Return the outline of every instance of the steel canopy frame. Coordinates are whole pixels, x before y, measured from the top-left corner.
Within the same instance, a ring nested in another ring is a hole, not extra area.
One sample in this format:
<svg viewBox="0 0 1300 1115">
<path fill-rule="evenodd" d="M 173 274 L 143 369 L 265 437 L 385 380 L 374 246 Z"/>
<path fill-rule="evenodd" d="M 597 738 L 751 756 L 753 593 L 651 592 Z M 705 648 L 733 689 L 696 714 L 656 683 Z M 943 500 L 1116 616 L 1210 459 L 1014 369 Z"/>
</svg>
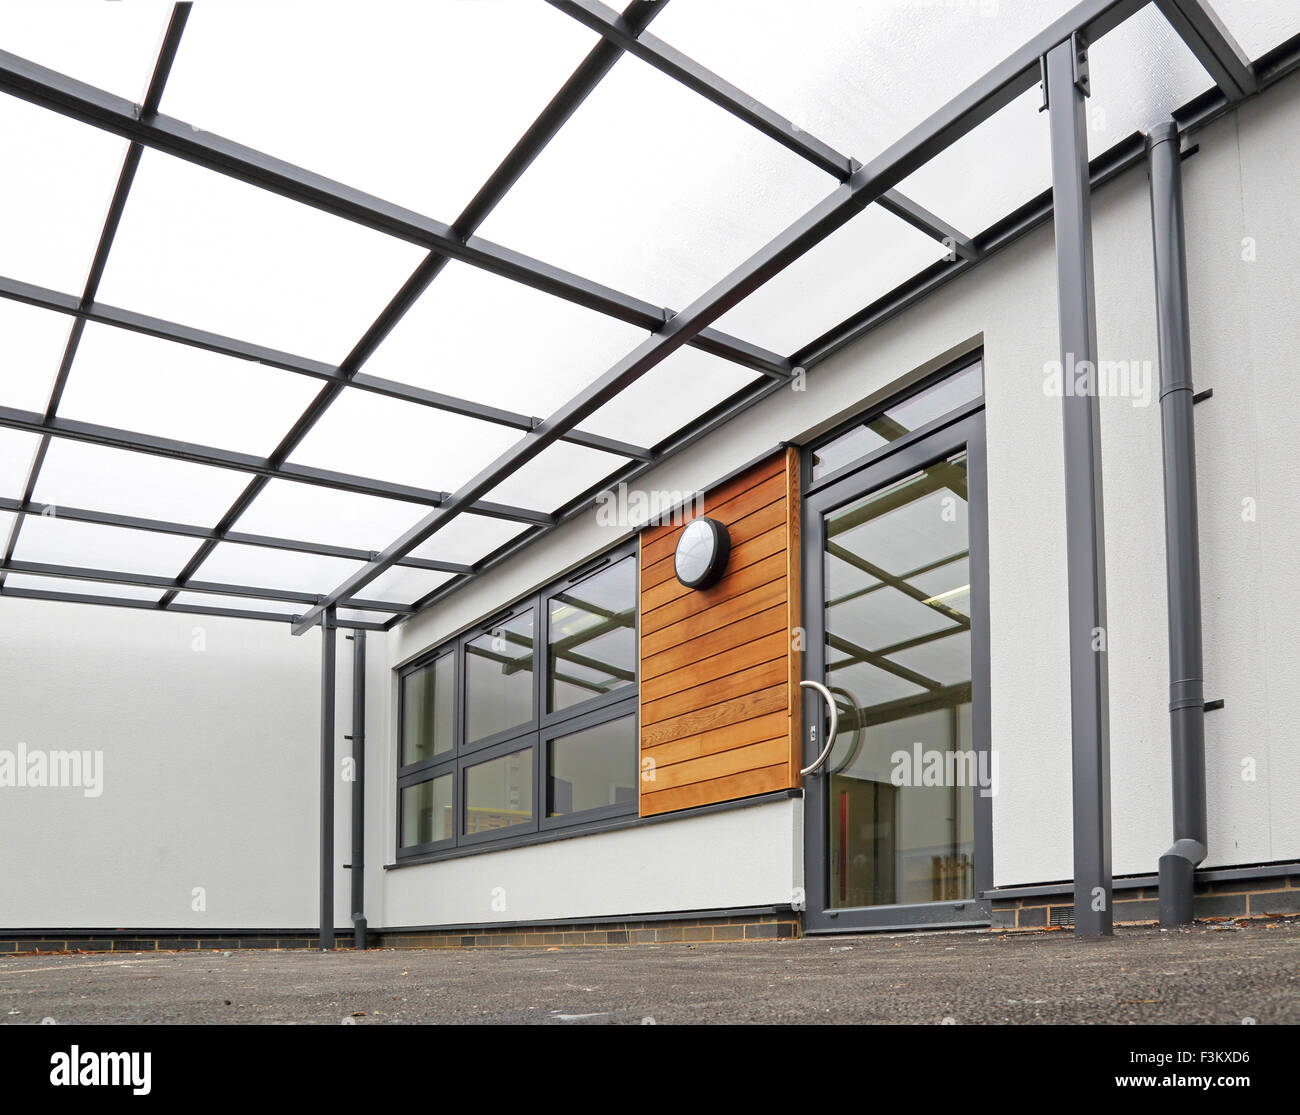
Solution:
<svg viewBox="0 0 1300 1115">
<path fill-rule="evenodd" d="M 295 634 L 302 634 L 318 622 L 326 607 L 347 599 L 576 425 L 693 338 L 697 334 L 936 155 L 1039 82 L 1041 58 L 1054 46 L 1080 33 L 1093 42 L 1143 7 L 1148 0 L 1085 0 L 849 178 L 839 188 L 680 313 L 463 486 L 448 501 L 398 538 L 380 557 L 344 581 L 293 625 Z"/>
</svg>

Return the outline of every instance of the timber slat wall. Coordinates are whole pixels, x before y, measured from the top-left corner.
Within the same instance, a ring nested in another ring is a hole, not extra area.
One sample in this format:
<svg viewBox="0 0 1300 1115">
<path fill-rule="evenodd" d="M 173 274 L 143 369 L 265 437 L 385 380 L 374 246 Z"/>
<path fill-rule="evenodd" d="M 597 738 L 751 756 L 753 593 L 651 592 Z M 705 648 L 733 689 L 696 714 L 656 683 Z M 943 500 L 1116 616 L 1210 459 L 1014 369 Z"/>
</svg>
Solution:
<svg viewBox="0 0 1300 1115">
<path fill-rule="evenodd" d="M 790 448 L 705 495 L 701 512 L 727 525 L 733 547 L 723 579 L 705 591 L 692 591 L 677 583 L 672 563 L 682 524 L 648 528 L 640 537 L 640 814 L 646 816 L 798 786 L 799 755 L 797 746 L 799 655 L 791 634 L 798 625 L 798 455 Z"/>
</svg>

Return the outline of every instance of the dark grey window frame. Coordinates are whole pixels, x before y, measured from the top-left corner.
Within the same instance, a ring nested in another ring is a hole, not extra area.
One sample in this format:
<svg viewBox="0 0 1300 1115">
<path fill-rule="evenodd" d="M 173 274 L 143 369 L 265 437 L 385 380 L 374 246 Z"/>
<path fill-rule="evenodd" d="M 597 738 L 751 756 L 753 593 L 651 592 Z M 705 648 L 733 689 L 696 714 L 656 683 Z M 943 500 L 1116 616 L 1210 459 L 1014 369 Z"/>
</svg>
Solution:
<svg viewBox="0 0 1300 1115">
<path fill-rule="evenodd" d="M 578 731 L 631 716 L 637 728 L 639 678 L 556 712 L 547 711 L 549 610 L 551 600 L 625 560 L 639 561 L 637 540 L 633 537 L 532 593 L 518 599 L 439 644 L 398 669 L 396 814 L 395 851 L 397 864 L 441 853 L 496 850 L 535 842 L 540 833 L 563 834 L 565 830 L 589 828 L 591 824 L 639 820 L 637 800 L 547 818 L 548 790 L 546 779 L 548 749 L 552 742 Z M 468 739 L 468 644 L 532 610 L 534 616 L 533 635 L 532 719 L 473 742 Z M 532 747 L 532 820 L 488 833 L 465 833 L 465 779 L 467 769 L 528 747 Z M 405 738 L 405 680 L 434 662 L 448 657 L 452 660 L 454 704 L 452 751 L 416 763 L 403 765 Z M 454 835 L 448 839 L 403 846 L 403 791 L 410 786 L 445 775 L 453 777 Z M 633 635 L 639 635 L 639 581 L 634 593 Z"/>
<path fill-rule="evenodd" d="M 821 559 L 819 532 L 813 522 L 824 510 L 891 482 L 890 477 L 928 466 L 964 448 L 968 458 L 972 624 L 984 637 L 972 639 L 972 747 L 983 754 L 992 748 L 990 693 L 987 473 L 984 394 L 862 457 L 812 484 L 812 453 L 821 446 L 933 385 L 983 360 L 982 348 L 922 379 L 905 392 L 885 400 L 806 446 L 801 461 L 803 480 L 801 559 L 804 570 L 804 612 L 808 633 L 803 675 L 820 681 L 823 662 L 821 603 L 816 597 L 818 577 L 807 572 Z M 825 859 L 816 855 L 826 828 L 825 806 L 815 776 L 804 783 L 805 933 L 846 933 L 922 927 L 984 926 L 991 922 L 991 903 L 984 897 L 993 881 L 992 799 L 974 794 L 975 824 L 974 898 L 872 907 L 829 908 L 826 902 Z M 813 702 L 804 702 L 802 731 L 805 762 L 816 756 L 809 743 L 809 729 L 822 710 Z"/>
</svg>

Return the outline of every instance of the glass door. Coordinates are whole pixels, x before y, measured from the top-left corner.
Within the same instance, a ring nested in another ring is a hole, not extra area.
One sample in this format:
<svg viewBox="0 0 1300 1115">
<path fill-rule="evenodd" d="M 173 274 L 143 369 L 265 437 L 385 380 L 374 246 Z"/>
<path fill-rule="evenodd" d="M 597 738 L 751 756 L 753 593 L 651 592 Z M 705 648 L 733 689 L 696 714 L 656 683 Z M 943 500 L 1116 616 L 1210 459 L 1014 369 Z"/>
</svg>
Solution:
<svg viewBox="0 0 1300 1115">
<path fill-rule="evenodd" d="M 983 416 L 981 410 L 934 432 L 890 447 L 862 468 L 811 492 L 805 501 L 804 537 L 805 611 L 808 627 L 804 677 L 820 683 L 835 703 L 836 734 L 819 768 L 805 776 L 806 927 L 812 932 L 945 924 L 988 924 L 989 904 L 978 895 L 991 886 L 991 799 L 997 783 L 988 740 L 987 641 Z M 804 688 L 805 764 L 822 757 L 831 721 L 822 692 Z"/>
</svg>

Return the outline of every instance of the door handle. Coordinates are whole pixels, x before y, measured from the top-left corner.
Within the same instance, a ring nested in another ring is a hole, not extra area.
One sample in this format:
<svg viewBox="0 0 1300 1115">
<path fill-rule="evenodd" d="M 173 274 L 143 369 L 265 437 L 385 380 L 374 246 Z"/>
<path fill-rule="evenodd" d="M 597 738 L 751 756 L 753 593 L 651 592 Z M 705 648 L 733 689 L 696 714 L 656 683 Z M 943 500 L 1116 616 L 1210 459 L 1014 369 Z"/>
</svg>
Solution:
<svg viewBox="0 0 1300 1115">
<path fill-rule="evenodd" d="M 818 682 L 810 680 L 801 680 L 799 685 L 803 688 L 809 688 L 816 691 L 821 695 L 827 706 L 830 720 L 826 743 L 823 749 L 816 759 L 809 765 L 800 769 L 801 776 L 808 776 L 816 772 L 826 761 L 829 756 L 836 739 L 838 728 L 838 710 L 834 699 L 828 688 Z"/>
</svg>

